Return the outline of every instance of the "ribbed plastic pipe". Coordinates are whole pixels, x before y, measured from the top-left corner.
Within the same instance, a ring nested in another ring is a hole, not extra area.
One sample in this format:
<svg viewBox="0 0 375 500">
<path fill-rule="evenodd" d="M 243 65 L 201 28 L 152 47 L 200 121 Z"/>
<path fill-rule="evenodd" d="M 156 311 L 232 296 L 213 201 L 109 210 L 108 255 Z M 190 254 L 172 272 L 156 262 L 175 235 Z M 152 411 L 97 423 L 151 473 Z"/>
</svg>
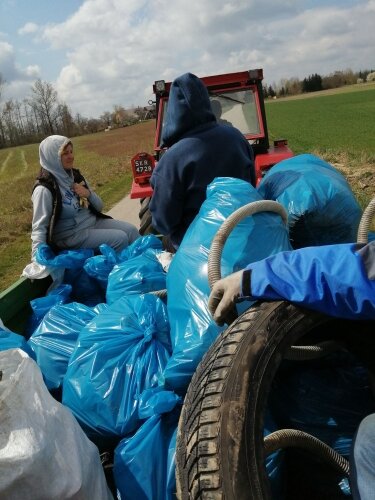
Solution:
<svg viewBox="0 0 375 500">
<path fill-rule="evenodd" d="M 334 468 L 338 472 L 347 476 L 349 475 L 349 461 L 323 442 L 311 435 L 302 431 L 291 429 L 282 429 L 270 434 L 264 438 L 264 445 L 266 456 L 281 448 L 286 448 L 291 447 L 298 448 L 310 451 L 315 456 Z"/>
<path fill-rule="evenodd" d="M 238 209 L 229 216 L 223 223 L 217 232 L 212 242 L 209 253 L 208 260 L 208 280 L 211 288 L 221 277 L 221 259 L 224 246 L 232 230 L 240 221 L 249 216 L 261 212 L 273 212 L 281 216 L 285 224 L 287 223 L 287 213 L 284 207 L 278 202 L 270 200 L 260 200 L 248 204 Z"/>
<path fill-rule="evenodd" d="M 162 290 L 153 291 L 149 292 L 149 293 L 154 295 L 161 299 L 166 297 L 167 295 L 167 289 L 160 289 Z"/>
<path fill-rule="evenodd" d="M 364 243 L 364 244 L 368 243 L 368 233 L 371 221 L 375 214 L 375 198 L 373 198 L 363 213 L 359 226 L 357 236 L 357 242 L 360 243 Z"/>
<path fill-rule="evenodd" d="M 335 341 L 329 340 L 313 345 L 306 345 L 290 346 L 288 350 L 284 353 L 284 359 L 292 361 L 299 361 L 312 360 L 319 359 L 328 355 L 334 352 L 341 350 L 344 346 L 340 343 Z"/>
</svg>

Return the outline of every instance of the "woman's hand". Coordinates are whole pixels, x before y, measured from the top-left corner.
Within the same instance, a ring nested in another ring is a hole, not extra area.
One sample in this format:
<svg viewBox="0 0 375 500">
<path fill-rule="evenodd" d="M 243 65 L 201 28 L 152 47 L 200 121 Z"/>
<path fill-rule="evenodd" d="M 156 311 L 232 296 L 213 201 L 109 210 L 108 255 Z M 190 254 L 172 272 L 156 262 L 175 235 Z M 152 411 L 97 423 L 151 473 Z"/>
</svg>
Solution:
<svg viewBox="0 0 375 500">
<path fill-rule="evenodd" d="M 89 190 L 83 185 L 76 183 L 74 183 L 72 187 L 73 191 L 81 198 L 88 198 L 90 195 L 91 194 Z"/>
</svg>

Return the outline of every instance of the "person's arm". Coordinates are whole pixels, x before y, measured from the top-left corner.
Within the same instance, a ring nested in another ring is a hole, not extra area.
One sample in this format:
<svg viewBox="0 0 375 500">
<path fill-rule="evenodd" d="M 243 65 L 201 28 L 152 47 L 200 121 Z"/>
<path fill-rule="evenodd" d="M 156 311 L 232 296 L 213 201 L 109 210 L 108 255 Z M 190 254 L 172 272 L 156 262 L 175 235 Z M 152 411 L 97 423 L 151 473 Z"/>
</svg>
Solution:
<svg viewBox="0 0 375 500">
<path fill-rule="evenodd" d="M 183 188 L 178 177 L 178 167 L 174 161 L 173 155 L 168 156 L 168 151 L 159 162 L 151 177 L 151 184 L 153 188 L 153 193 L 150 204 L 150 210 L 152 217 L 152 224 L 162 235 L 168 235 L 176 231 L 181 223 L 183 210 L 184 199 Z"/>
<path fill-rule="evenodd" d="M 251 300 L 261 299 L 266 300 L 286 300 L 333 316 L 351 319 L 375 319 L 375 277 L 371 274 L 375 257 L 375 241 L 359 250 L 356 244 L 346 244 L 304 248 L 298 250 L 280 253 L 249 265 L 245 269 L 218 281 L 213 287 L 209 300 L 209 308 L 216 322 L 223 325 L 227 313 L 231 310 L 238 299 L 247 297 Z"/>
<path fill-rule="evenodd" d="M 86 186 L 81 183 L 74 183 L 73 189 L 76 194 L 82 198 L 86 198 L 89 201 L 93 208 L 99 212 L 103 210 L 103 203 L 101 199 L 91 188 L 88 182 L 85 179 Z"/>
<path fill-rule="evenodd" d="M 93 207 L 93 208 L 99 212 L 101 212 L 103 208 L 103 202 L 101 198 L 89 187 L 90 193 L 89 197 L 88 195 L 88 200 Z"/>
<path fill-rule="evenodd" d="M 41 186 L 37 186 L 33 192 L 32 197 L 33 209 L 32 230 L 31 235 L 32 245 L 31 260 L 35 262 L 35 256 L 37 248 L 41 243 L 47 243 L 47 233 L 53 210 L 53 198 L 51 193 L 48 188 Z"/>
</svg>

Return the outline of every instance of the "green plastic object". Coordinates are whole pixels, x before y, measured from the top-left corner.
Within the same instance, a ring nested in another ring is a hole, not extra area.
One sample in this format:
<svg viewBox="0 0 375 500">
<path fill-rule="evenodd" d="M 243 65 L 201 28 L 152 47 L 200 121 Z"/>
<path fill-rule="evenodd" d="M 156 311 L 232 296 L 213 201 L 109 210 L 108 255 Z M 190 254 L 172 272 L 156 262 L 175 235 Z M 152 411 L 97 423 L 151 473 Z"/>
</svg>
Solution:
<svg viewBox="0 0 375 500">
<path fill-rule="evenodd" d="M 38 297 L 44 296 L 52 281 L 51 277 L 50 276 L 39 280 L 31 280 L 27 278 L 21 278 L 4 291 L 0 293 L 0 318 L 3 322 L 5 326 L 15 333 L 25 335 L 25 328 L 29 317 L 31 313 L 30 301 Z"/>
</svg>

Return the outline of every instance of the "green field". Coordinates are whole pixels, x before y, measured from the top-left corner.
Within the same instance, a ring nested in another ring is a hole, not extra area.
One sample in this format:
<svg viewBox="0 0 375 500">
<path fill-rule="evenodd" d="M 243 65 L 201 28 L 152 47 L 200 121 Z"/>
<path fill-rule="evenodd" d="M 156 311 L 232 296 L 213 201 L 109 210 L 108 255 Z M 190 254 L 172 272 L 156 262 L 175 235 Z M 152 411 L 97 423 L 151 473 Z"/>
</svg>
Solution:
<svg viewBox="0 0 375 500">
<path fill-rule="evenodd" d="M 375 84 L 374 87 L 365 91 L 330 94 L 302 99 L 283 99 L 276 101 L 267 101 L 266 106 L 270 137 L 275 138 L 281 136 L 288 138 L 289 143 L 296 154 L 319 150 L 321 154 L 341 154 L 346 153 L 350 159 L 365 159 L 375 163 L 375 135 L 374 131 L 375 117 Z"/>
<path fill-rule="evenodd" d="M 270 140 L 283 137 L 288 139 L 288 143 L 295 154 L 310 153 L 316 154 L 335 166 L 346 176 L 361 206 L 365 208 L 375 194 L 375 135 L 374 131 L 375 113 L 375 84 L 367 84 L 363 87 L 359 85 L 322 92 L 276 100 L 267 100 L 266 105 L 266 113 Z"/>
<path fill-rule="evenodd" d="M 362 206 L 366 206 L 375 193 L 375 135 L 374 131 L 375 103 L 375 84 L 346 88 L 265 102 L 270 140 L 283 137 L 288 139 L 289 145 L 295 154 L 313 153 L 332 163 L 346 176 Z M 0 193 L 1 207 L 0 230 L 0 290 L 3 290 L 19 277 L 25 265 L 29 262 L 31 245 L 30 238 L 32 212 L 30 199 L 33 182 L 39 169 L 38 158 L 38 144 L 0 150 Z M 131 182 L 130 159 L 136 153 L 142 151 L 153 152 L 154 121 L 150 121 L 130 127 L 74 138 L 76 163 L 103 200 L 107 211 L 129 192 Z"/>
</svg>

